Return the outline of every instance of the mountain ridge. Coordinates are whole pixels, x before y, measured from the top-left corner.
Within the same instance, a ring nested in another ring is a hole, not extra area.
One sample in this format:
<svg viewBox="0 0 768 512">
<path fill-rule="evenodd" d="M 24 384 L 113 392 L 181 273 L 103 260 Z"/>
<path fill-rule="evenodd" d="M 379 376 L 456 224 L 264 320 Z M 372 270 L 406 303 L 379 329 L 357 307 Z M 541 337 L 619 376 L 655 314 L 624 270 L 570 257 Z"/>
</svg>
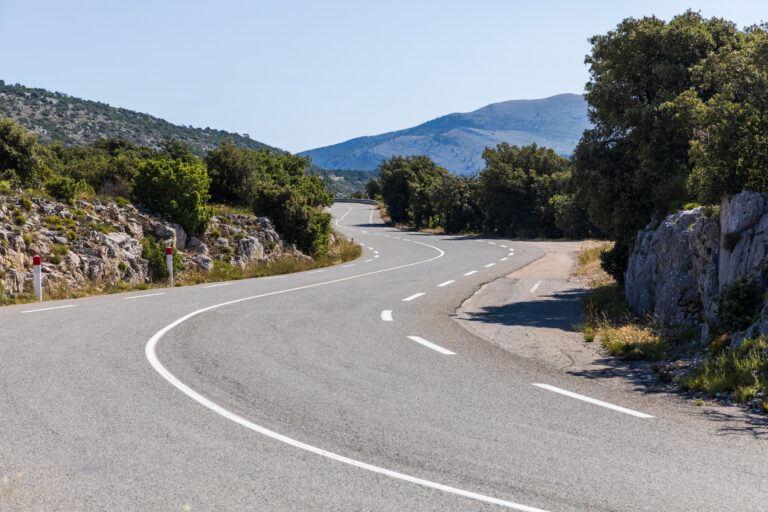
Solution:
<svg viewBox="0 0 768 512">
<path fill-rule="evenodd" d="M 540 99 L 522 100 L 511 100 L 490 104 L 473 111 L 464 113 L 458 112 L 445 115 L 406 129 L 359 137 L 336 144 L 304 151 L 299 154 L 311 156 L 315 164 L 326 169 L 351 169 L 374 170 L 383 159 L 400 154 L 425 154 L 454 173 L 465 174 L 479 171 L 482 167 L 482 150 L 487 146 L 494 146 L 501 142 L 520 145 L 535 143 L 552 148 L 562 156 L 570 156 L 583 130 L 589 126 L 587 115 L 587 105 L 582 95 L 566 93 Z"/>
</svg>

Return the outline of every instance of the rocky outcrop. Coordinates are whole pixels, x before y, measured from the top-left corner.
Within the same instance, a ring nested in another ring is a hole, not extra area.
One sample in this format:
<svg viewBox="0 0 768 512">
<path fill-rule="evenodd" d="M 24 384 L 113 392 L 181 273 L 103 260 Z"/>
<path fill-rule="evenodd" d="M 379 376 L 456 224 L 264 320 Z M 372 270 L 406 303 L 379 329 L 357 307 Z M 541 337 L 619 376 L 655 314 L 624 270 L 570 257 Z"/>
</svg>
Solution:
<svg viewBox="0 0 768 512">
<path fill-rule="evenodd" d="M 309 258 L 279 238 L 269 219 L 245 215 L 229 215 L 211 218 L 207 233 L 197 238 L 189 235 L 178 225 L 129 204 L 121 206 L 110 201 L 76 201 L 75 205 L 68 205 L 44 197 L 19 195 L 0 196 L 0 293 L 17 294 L 30 292 L 32 288 L 32 255 L 41 254 L 44 287 L 49 292 L 59 288 L 75 291 L 91 283 L 117 284 L 121 282 L 131 285 L 149 282 L 152 278 L 149 262 L 142 257 L 142 240 L 148 236 L 157 238 L 177 249 L 187 270 L 207 272 L 214 268 L 214 258 L 240 267 L 288 255 L 303 258 Z"/>
<path fill-rule="evenodd" d="M 648 226 L 638 234 L 625 276 L 625 291 L 628 304 L 636 313 L 650 315 L 662 325 L 678 329 L 700 326 L 705 337 L 709 326 L 717 321 L 719 292 L 722 287 L 742 276 L 760 274 L 768 265 L 768 196 L 752 192 L 743 192 L 723 201 L 718 215 L 713 209 L 700 207 L 670 215 L 659 224 Z M 747 330 L 753 335 L 768 334 L 768 304 L 763 311 L 763 318 Z"/>
</svg>

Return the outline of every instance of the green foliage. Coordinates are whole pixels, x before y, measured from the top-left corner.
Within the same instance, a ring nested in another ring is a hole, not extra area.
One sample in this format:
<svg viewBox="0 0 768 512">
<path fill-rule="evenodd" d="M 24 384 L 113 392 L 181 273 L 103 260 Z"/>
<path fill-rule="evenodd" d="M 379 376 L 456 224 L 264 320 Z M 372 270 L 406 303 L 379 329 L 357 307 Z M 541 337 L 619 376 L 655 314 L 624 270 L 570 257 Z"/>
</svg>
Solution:
<svg viewBox="0 0 768 512">
<path fill-rule="evenodd" d="M 44 219 L 45 224 L 48 229 L 55 230 L 59 230 L 63 229 L 62 223 L 62 219 L 58 217 L 54 216 L 46 216 Z"/>
<path fill-rule="evenodd" d="M 486 148 L 483 154 L 486 164 L 478 179 L 478 195 L 483 214 L 485 231 L 496 234 L 521 237 L 544 236 L 556 236 L 558 232 L 549 205 L 549 200 L 562 190 L 569 177 L 569 165 L 568 160 L 557 155 L 552 149 L 539 147 L 535 144 L 523 147 L 511 146 L 503 142 L 494 149 Z"/>
<path fill-rule="evenodd" d="M 148 261 L 151 277 L 153 281 L 158 282 L 167 280 L 169 276 L 166 261 L 165 246 L 162 240 L 159 240 L 153 237 L 145 237 L 142 241 L 142 257 Z M 176 251 L 173 252 L 173 262 L 174 274 L 184 269 L 180 254 Z"/>
<path fill-rule="evenodd" d="M 372 177 L 371 177 L 365 186 L 365 193 L 368 199 L 374 199 L 381 194 L 381 186 L 379 181 Z"/>
<path fill-rule="evenodd" d="M 36 137 L 27 133 L 26 129 L 14 120 L 0 116 L 0 178 L 7 179 L 13 186 L 35 186 L 39 184 L 39 161 L 37 155 Z"/>
<path fill-rule="evenodd" d="M 77 238 L 78 237 L 76 232 L 74 231 L 68 231 L 66 234 L 66 236 L 67 240 L 72 241 L 76 240 Z"/>
<path fill-rule="evenodd" d="M 208 205 L 210 180 L 204 166 L 197 162 L 188 163 L 181 160 L 148 160 L 140 163 L 134 186 L 134 193 L 139 202 L 143 203 L 151 209 L 165 214 L 178 223 L 189 233 L 196 234 L 203 233 L 212 214 L 212 210 Z"/>
<path fill-rule="evenodd" d="M 56 176 L 45 183 L 46 190 L 54 197 L 60 200 L 70 202 L 77 198 L 84 197 L 89 197 L 95 194 L 94 189 L 85 180 L 81 179 L 77 181 L 71 178 L 63 176 Z"/>
<path fill-rule="evenodd" d="M 589 220 L 588 214 L 582 207 L 577 204 L 573 195 L 569 194 L 555 194 L 548 200 L 548 205 L 554 220 L 555 227 L 567 238 L 576 239 L 599 236 L 599 232 Z"/>
<path fill-rule="evenodd" d="M 737 42 L 739 37 L 734 24 L 716 18 L 704 19 L 698 14 L 688 11 L 667 23 L 654 17 L 623 20 L 614 31 L 591 38 L 592 52 L 586 59 L 591 75 L 586 94 L 594 127 L 585 131 L 574 153 L 573 185 L 577 200 L 588 212 L 591 220 L 621 247 L 630 247 L 637 231 L 650 221 L 653 214 L 665 214 L 675 204 L 683 204 L 690 198 L 685 185 L 691 170 L 689 159 L 689 139 L 694 127 L 691 111 L 675 104 L 674 100 L 697 83 L 691 69 L 709 55 Z M 622 275 L 627 263 L 614 257 L 612 275 Z"/>
<path fill-rule="evenodd" d="M 14 222 L 18 225 L 23 225 L 26 223 L 26 219 L 21 210 L 15 208 L 14 213 Z"/>
<path fill-rule="evenodd" d="M 438 177 L 430 186 L 427 191 L 429 199 L 434 206 L 435 222 L 447 232 L 452 233 L 479 231 L 482 227 L 482 213 L 476 199 L 477 193 L 477 180 L 470 177 L 446 174 Z"/>
<path fill-rule="evenodd" d="M 742 276 L 736 280 L 723 286 L 720 292 L 719 320 L 721 329 L 725 332 L 737 332 L 746 328 L 757 320 L 765 297 L 765 288 L 760 277 L 751 276 Z"/>
<path fill-rule="evenodd" d="M 768 193 L 768 142 L 768 110 L 765 105 L 768 88 L 768 33 L 764 27 L 750 27 L 745 33 L 740 33 L 735 44 L 722 47 L 693 69 L 696 85 L 675 101 L 678 108 L 694 119 L 696 126 L 690 145 L 690 155 L 694 167 L 688 182 L 690 190 L 700 201 L 711 204 L 719 203 L 723 196 L 746 190 Z"/>
<path fill-rule="evenodd" d="M 108 234 L 115 231 L 114 227 L 102 224 L 90 222 L 87 226 L 90 229 L 101 232 L 105 234 Z"/>
<path fill-rule="evenodd" d="M 122 197 L 119 196 L 115 198 L 115 202 L 117 205 L 117 206 L 122 208 L 126 206 L 129 202 L 128 200 Z"/>
<path fill-rule="evenodd" d="M 624 274 L 627 268 L 627 263 L 629 256 L 629 247 L 626 243 L 616 242 L 610 250 L 602 252 L 600 255 L 601 264 L 603 269 L 619 283 L 624 283 Z"/>
<path fill-rule="evenodd" d="M 257 216 L 269 216 L 278 231 L 291 243 L 295 243 L 303 252 L 321 255 L 327 253 L 331 228 L 331 215 L 311 205 L 303 194 L 295 188 L 287 185 L 282 186 L 271 182 L 263 182 L 254 188 L 253 210 Z"/>
<path fill-rule="evenodd" d="M 734 392 L 734 398 L 738 401 L 744 402 L 753 399 L 759 392 L 768 393 L 768 341 L 765 337 L 743 341 L 740 346 L 731 351 L 721 352 L 712 357 L 695 371 L 681 382 L 683 389 L 703 391 L 711 396 L 717 393 Z"/>
<path fill-rule="evenodd" d="M 27 211 L 31 211 L 32 207 L 32 203 L 28 198 L 24 197 L 23 196 L 20 200 L 21 207 L 25 210 Z"/>
</svg>

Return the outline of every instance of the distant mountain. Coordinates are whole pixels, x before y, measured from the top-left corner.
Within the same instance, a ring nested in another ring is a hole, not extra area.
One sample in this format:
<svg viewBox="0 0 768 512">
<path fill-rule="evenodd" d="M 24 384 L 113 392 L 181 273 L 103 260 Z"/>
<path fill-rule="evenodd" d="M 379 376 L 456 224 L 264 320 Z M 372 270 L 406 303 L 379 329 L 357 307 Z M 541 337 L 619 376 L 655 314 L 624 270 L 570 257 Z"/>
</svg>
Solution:
<svg viewBox="0 0 768 512">
<path fill-rule="evenodd" d="M 15 119 L 36 135 L 41 142 L 49 143 L 57 140 L 66 145 L 86 145 L 102 137 L 115 137 L 125 139 L 139 145 L 158 148 L 163 140 L 175 138 L 189 144 L 197 155 L 201 155 L 217 146 L 221 140 L 231 137 L 235 146 L 257 150 L 271 147 L 263 143 L 253 140 L 246 134 L 240 134 L 208 128 L 194 128 L 190 126 L 179 126 L 153 116 L 121 108 L 116 108 L 103 103 L 76 98 L 62 93 L 16 85 L 7 85 L 0 79 L 0 115 Z"/>
<path fill-rule="evenodd" d="M 583 96 L 575 94 L 562 94 L 543 99 L 533 100 L 515 100 L 491 104 L 470 113 L 454 113 L 427 122 L 412 128 L 371 136 L 355 138 L 342 143 L 306 151 L 300 154 L 310 155 L 314 164 L 326 169 L 351 169 L 374 170 L 383 159 L 396 155 L 425 154 L 452 172 L 459 174 L 474 173 L 483 168 L 482 152 L 485 147 L 492 147 L 501 142 L 517 145 L 526 145 L 534 143 L 552 148 L 561 156 L 570 156 L 584 129 L 588 127 L 587 106 Z"/>
</svg>

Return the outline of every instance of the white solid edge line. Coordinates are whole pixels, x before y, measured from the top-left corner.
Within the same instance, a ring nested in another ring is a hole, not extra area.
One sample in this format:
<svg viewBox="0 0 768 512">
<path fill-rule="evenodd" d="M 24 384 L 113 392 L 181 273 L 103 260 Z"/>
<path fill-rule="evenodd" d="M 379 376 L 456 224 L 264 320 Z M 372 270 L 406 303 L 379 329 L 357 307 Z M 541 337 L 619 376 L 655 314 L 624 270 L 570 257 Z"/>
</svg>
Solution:
<svg viewBox="0 0 768 512">
<path fill-rule="evenodd" d="M 165 293 L 166 292 L 162 292 L 158 293 L 154 293 L 150 294 L 138 295 L 128 297 L 124 297 L 121 299 L 125 300 L 129 300 L 142 298 L 155 296 L 164 295 Z"/>
<path fill-rule="evenodd" d="M 45 311 L 61 309 L 68 308 L 76 307 L 77 305 L 72 304 L 74 305 L 67 305 L 51 307 L 37 309 L 21 311 L 21 313 L 29 313 Z"/>
<path fill-rule="evenodd" d="M 494 263 L 490 263 L 483 266 L 487 268 L 494 266 L 496 264 Z"/>
<path fill-rule="evenodd" d="M 227 283 L 221 283 L 209 285 L 203 287 L 204 289 L 218 287 L 225 286 L 233 284 L 234 283 L 229 282 Z"/>
<path fill-rule="evenodd" d="M 432 258 L 417 262 L 332 280 L 238 299 L 206 307 L 192 312 L 167 325 L 153 335 L 148 341 L 145 347 L 145 355 L 152 366 L 165 380 L 192 399 L 219 415 L 253 431 L 289 445 L 342 463 L 400 480 L 483 502 L 489 503 L 524 512 L 546 512 L 544 510 L 468 491 L 408 475 L 343 456 L 299 441 L 256 424 L 216 404 L 179 380 L 164 367 L 156 355 L 156 347 L 158 343 L 167 332 L 184 322 L 204 312 L 225 306 L 249 300 L 332 284 L 408 267 L 429 262 L 441 257 L 445 254 L 441 249 L 421 242 L 414 242 L 438 250 L 440 254 Z"/>
<path fill-rule="evenodd" d="M 420 292 L 403 299 L 401 300 L 405 302 L 411 301 L 424 295 L 426 294 L 424 292 Z"/>
<path fill-rule="evenodd" d="M 454 280 L 449 280 L 447 281 L 446 281 L 437 285 L 439 287 L 443 287 L 448 285 L 456 281 Z"/>
<path fill-rule="evenodd" d="M 477 270 L 473 270 L 463 274 L 465 276 L 469 276 L 474 274 L 477 273 Z"/>
<path fill-rule="evenodd" d="M 381 315 L 381 320 L 384 321 L 389 321 L 389 322 L 393 321 L 392 312 L 392 310 L 382 310 Z"/>
<path fill-rule="evenodd" d="M 445 355 L 456 355 L 456 353 L 452 351 L 440 346 L 426 340 L 418 336 L 406 336 L 411 340 L 419 344 L 436 351 Z"/>
<path fill-rule="evenodd" d="M 654 418 L 654 416 L 622 407 L 595 399 L 569 391 L 546 384 L 537 383 L 533 383 L 533 385 L 544 389 L 593 404 L 637 417 L 642 418 Z"/>
<path fill-rule="evenodd" d="M 530 293 L 535 293 L 537 289 L 538 289 L 542 282 L 543 281 L 537 281 L 530 290 Z"/>
</svg>

